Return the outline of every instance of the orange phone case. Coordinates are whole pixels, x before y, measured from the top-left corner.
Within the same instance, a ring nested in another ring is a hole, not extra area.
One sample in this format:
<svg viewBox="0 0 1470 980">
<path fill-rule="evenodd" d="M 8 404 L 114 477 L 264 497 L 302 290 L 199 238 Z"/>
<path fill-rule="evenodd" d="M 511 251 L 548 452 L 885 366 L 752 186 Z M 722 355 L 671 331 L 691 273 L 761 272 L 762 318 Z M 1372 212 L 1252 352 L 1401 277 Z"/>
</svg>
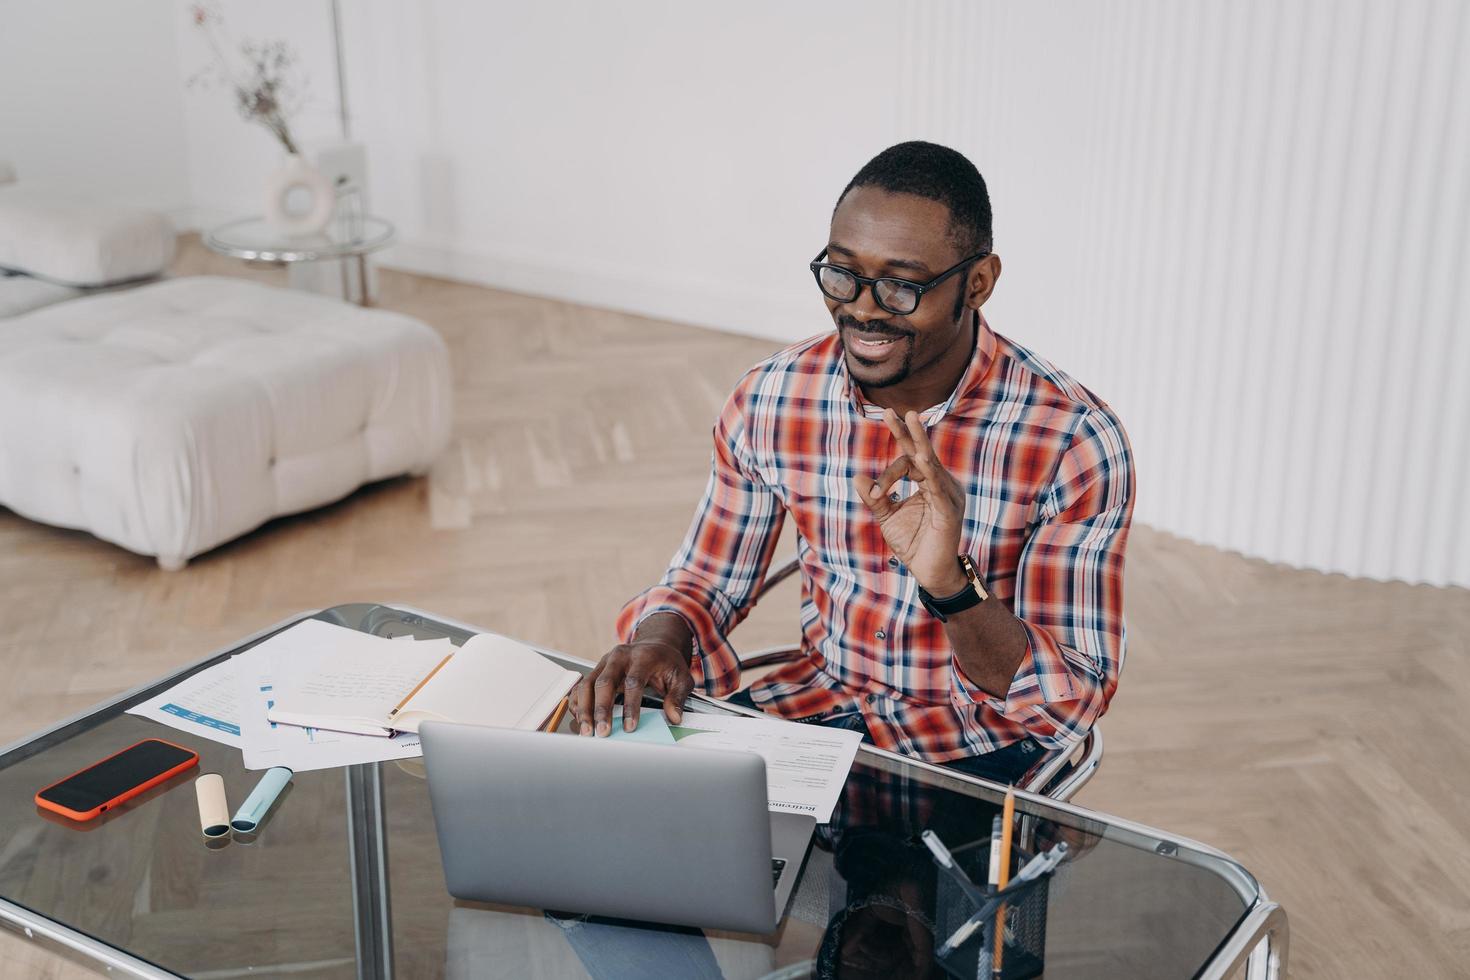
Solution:
<svg viewBox="0 0 1470 980">
<path fill-rule="evenodd" d="M 186 747 L 161 739 L 144 739 L 44 787 L 36 793 L 34 803 L 42 808 L 77 821 L 85 822 L 98 817 L 101 813 L 141 794 L 178 774 L 198 765 L 199 759 L 197 752 Z M 184 761 L 86 812 L 79 812 L 42 798 L 42 793 L 88 770 L 101 765 L 146 742 L 160 742 L 187 753 L 189 757 Z"/>
</svg>

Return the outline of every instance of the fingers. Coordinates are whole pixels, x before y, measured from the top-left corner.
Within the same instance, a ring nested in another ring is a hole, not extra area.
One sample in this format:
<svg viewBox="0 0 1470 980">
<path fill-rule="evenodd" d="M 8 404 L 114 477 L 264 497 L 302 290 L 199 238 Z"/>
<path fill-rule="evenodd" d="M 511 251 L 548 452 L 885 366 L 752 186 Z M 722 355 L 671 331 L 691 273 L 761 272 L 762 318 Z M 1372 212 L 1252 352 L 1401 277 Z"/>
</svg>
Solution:
<svg viewBox="0 0 1470 980">
<path fill-rule="evenodd" d="M 600 736 L 610 735 L 612 709 L 627 671 L 628 655 L 626 647 L 619 647 L 607 655 L 597 670 L 597 675 L 592 685 L 593 693 L 593 707 L 592 712 L 593 734 Z M 582 734 L 588 734 L 584 718 L 582 726 Z"/>
<path fill-rule="evenodd" d="M 593 684 L 600 669 L 600 665 L 576 683 L 570 695 L 570 709 L 579 735 L 593 735 L 593 730 L 591 721 L 593 706 Z"/>
<path fill-rule="evenodd" d="M 855 473 L 851 479 L 851 483 L 858 496 L 879 519 L 885 518 L 892 508 L 877 486 L 877 481 L 863 473 Z"/>
<path fill-rule="evenodd" d="M 933 469 L 926 471 L 914 466 L 914 458 L 922 449 L 927 449 L 932 459 L 932 450 L 916 413 L 909 413 L 918 429 L 918 435 L 922 442 L 916 441 L 914 432 L 893 408 L 885 408 L 882 419 L 896 441 L 900 454 L 875 480 L 863 474 L 854 475 L 852 483 L 859 496 L 880 520 L 885 518 L 898 507 L 886 498 L 893 484 L 905 476 L 919 483 L 929 479 Z"/>
<path fill-rule="evenodd" d="M 887 466 L 875 481 L 863 474 L 855 474 L 851 480 L 860 497 L 878 519 L 883 520 L 899 506 L 887 497 L 891 487 L 900 479 L 912 473 L 912 463 L 908 456 L 901 456 Z"/>
<path fill-rule="evenodd" d="M 615 705 L 620 698 L 623 704 L 622 723 L 625 732 L 636 731 L 640 722 L 641 703 L 646 691 L 651 688 L 664 697 L 664 711 L 671 721 L 678 722 L 682 717 L 683 705 L 694 687 L 687 656 L 666 643 L 636 642 L 615 647 L 573 689 L 569 697 L 578 735 L 604 737 L 610 735 Z"/>
<path fill-rule="evenodd" d="M 663 710 L 666 718 L 670 723 L 677 724 L 682 721 L 683 708 L 688 697 L 692 691 L 694 682 L 692 674 L 687 670 L 681 675 L 676 675 L 669 683 L 665 693 Z"/>
<path fill-rule="evenodd" d="M 886 467 L 877 479 L 870 493 L 870 498 L 885 499 L 894 484 L 900 479 L 907 475 L 912 475 L 913 461 L 910 456 L 904 455 L 896 459 Z"/>
<path fill-rule="evenodd" d="M 918 473 L 914 480 L 922 485 L 920 489 L 933 492 L 943 493 L 945 502 L 953 508 L 963 510 L 964 495 L 958 483 L 938 459 L 918 413 L 911 411 L 905 417 L 905 429 L 915 447 L 914 465 Z"/>
<path fill-rule="evenodd" d="M 929 496 L 932 500 L 935 494 L 944 494 L 944 503 L 948 504 L 954 502 L 949 490 L 947 474 L 934 457 L 931 449 L 924 447 L 913 458 L 913 466 L 916 471 L 912 477 L 919 486 L 919 491 Z"/>
<path fill-rule="evenodd" d="M 637 669 L 633 668 L 628 671 L 622 685 L 623 701 L 622 721 L 624 732 L 637 731 L 642 697 L 647 682 Z"/>
<path fill-rule="evenodd" d="M 899 450 L 902 454 L 913 456 L 917 450 L 917 445 L 914 440 L 911 432 L 893 408 L 885 408 L 883 415 L 883 420 L 897 442 Z M 911 411 L 908 415 L 915 415 Z"/>
<path fill-rule="evenodd" d="M 909 411 L 905 416 L 904 427 L 913 448 L 912 455 L 916 467 L 922 476 L 939 484 L 944 483 L 944 477 L 948 475 L 938 461 L 918 412 Z"/>
</svg>

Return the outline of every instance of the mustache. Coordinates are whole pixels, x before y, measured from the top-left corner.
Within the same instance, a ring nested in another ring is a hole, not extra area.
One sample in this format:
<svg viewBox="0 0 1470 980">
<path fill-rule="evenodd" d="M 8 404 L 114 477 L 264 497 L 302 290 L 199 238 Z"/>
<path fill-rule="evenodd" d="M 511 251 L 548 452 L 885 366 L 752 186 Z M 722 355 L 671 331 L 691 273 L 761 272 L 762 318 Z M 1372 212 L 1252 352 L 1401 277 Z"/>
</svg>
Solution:
<svg viewBox="0 0 1470 980">
<path fill-rule="evenodd" d="M 848 315 L 838 316 L 836 321 L 839 328 L 861 334 L 872 335 L 878 335 L 899 338 L 911 336 L 911 332 L 899 328 L 887 320 L 872 320 L 862 323 Z"/>
</svg>

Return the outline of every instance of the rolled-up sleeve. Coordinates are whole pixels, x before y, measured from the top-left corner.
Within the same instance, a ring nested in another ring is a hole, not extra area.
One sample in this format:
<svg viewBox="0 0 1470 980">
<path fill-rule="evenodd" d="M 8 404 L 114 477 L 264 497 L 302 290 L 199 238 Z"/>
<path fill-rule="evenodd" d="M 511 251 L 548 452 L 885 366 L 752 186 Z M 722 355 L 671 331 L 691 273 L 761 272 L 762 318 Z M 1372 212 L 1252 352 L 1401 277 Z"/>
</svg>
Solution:
<svg viewBox="0 0 1470 980">
<path fill-rule="evenodd" d="M 1042 519 L 1026 543 L 1019 562 L 1013 608 L 1027 635 L 1027 651 L 1003 700 L 974 685 L 954 663 L 954 682 L 964 700 L 985 704 L 1024 727 L 1041 744 L 1058 749 L 1081 739 L 1106 708 L 1116 688 L 1126 642 L 1123 608 L 1124 554 L 1133 507 L 1134 479 L 1131 451 L 1120 422 L 1106 409 L 1090 409 L 1079 420 L 1053 480 L 1040 502 Z"/>
<path fill-rule="evenodd" d="M 710 696 L 725 696 L 737 690 L 740 670 L 738 658 L 726 636 L 751 610 L 778 540 L 784 516 L 782 501 L 762 478 L 751 456 L 746 415 L 749 375 L 729 398 L 715 426 L 710 476 L 702 500 L 680 548 L 659 584 L 632 599 L 618 615 L 616 628 L 622 642 L 629 642 L 642 622 L 654 613 L 671 612 L 684 619 L 694 634 L 694 678 Z"/>
</svg>

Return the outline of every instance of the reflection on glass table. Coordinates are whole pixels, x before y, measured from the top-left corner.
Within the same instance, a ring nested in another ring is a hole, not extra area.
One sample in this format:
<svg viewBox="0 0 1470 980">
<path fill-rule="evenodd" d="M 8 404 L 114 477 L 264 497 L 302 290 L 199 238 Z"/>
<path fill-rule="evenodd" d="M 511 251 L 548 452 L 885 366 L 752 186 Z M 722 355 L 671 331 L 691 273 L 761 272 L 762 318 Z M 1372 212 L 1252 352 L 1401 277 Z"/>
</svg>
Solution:
<svg viewBox="0 0 1470 980">
<path fill-rule="evenodd" d="M 1004 788 L 881 752 L 861 750 L 831 823 L 819 826 L 782 924 L 772 936 L 718 934 L 455 901 L 445 887 L 421 759 L 300 773 L 258 837 L 211 850 L 200 836 L 190 774 L 84 826 L 51 819 L 30 802 L 36 788 L 162 729 L 124 710 L 286 626 L 287 622 L 5 750 L 0 766 L 0 922 L 125 976 L 255 973 L 314 977 L 505 976 L 937 977 L 946 975 L 934 955 L 945 923 L 959 913 L 919 836 L 928 828 L 961 855 L 984 847 Z M 1071 855 L 1048 885 L 1044 945 L 1046 978 L 1223 978 L 1245 963 L 1255 976 L 1274 976 L 1286 953 L 1286 919 L 1244 868 L 1212 848 L 1081 808 L 1021 793 L 1017 804 L 1030 850 L 1066 840 Z M 475 629 L 401 607 L 357 603 L 320 611 L 319 619 L 378 635 L 465 640 Z M 260 775 L 242 770 L 238 749 L 195 739 L 203 772 L 218 771 L 239 796 Z M 570 668 L 586 671 L 587 662 L 545 650 Z M 703 700 L 693 710 L 741 712 Z"/>
<path fill-rule="evenodd" d="M 292 265 L 341 259 L 342 295 L 346 297 L 353 294 L 354 283 L 348 281 L 348 261 L 354 263 L 356 270 L 356 292 L 360 305 L 370 305 L 366 256 L 392 243 L 396 230 L 387 220 L 367 215 L 355 215 L 348 219 L 333 222 L 321 233 L 304 236 L 285 236 L 262 217 L 240 219 L 209 229 L 203 237 L 204 245 L 216 252 L 244 260 Z"/>
</svg>

